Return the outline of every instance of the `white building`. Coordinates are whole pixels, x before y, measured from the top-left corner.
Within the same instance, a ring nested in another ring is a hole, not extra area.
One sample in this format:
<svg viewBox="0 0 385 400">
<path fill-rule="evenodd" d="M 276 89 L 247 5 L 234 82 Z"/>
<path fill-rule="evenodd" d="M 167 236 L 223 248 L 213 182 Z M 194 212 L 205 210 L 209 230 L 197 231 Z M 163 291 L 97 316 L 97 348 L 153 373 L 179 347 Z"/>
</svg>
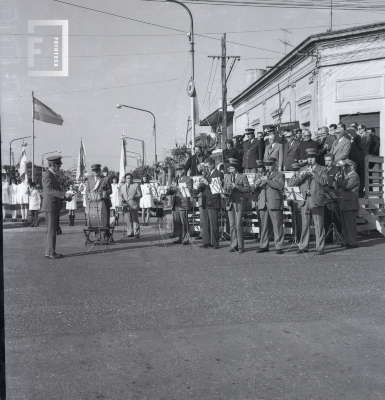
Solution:
<svg viewBox="0 0 385 400">
<path fill-rule="evenodd" d="M 385 24 L 381 23 L 312 35 L 295 48 L 267 72 L 256 74 L 257 79 L 235 98 L 231 102 L 234 108 L 234 135 L 243 134 L 246 127 L 253 127 L 258 131 L 262 131 L 264 125 L 298 121 L 302 128 L 309 128 L 314 135 L 319 127 L 342 121 L 348 126 L 354 121 L 376 129 L 376 134 L 381 137 L 380 155 L 385 157 Z"/>
</svg>

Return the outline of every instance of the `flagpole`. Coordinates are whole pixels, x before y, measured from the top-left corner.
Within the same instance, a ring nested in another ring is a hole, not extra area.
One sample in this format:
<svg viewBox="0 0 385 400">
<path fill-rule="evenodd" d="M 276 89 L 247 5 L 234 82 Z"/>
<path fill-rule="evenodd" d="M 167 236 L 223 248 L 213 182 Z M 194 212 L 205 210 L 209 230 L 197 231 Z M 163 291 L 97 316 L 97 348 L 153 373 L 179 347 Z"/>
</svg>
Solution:
<svg viewBox="0 0 385 400">
<path fill-rule="evenodd" d="M 35 153 L 34 142 L 35 135 L 34 137 L 34 100 L 34 93 L 32 90 L 32 181 L 34 181 L 34 157 Z"/>
</svg>

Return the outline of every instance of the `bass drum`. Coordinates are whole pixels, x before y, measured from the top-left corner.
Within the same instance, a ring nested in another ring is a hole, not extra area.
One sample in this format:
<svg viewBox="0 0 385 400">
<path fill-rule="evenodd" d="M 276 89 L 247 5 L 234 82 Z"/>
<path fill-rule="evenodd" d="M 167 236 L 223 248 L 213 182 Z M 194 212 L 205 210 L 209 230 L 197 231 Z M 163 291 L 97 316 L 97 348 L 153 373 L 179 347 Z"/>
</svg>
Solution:
<svg viewBox="0 0 385 400">
<path fill-rule="evenodd" d="M 102 227 L 101 222 L 101 207 L 102 205 L 100 200 L 91 200 L 89 203 L 88 207 L 87 216 L 88 227 L 91 228 L 100 228 Z"/>
</svg>

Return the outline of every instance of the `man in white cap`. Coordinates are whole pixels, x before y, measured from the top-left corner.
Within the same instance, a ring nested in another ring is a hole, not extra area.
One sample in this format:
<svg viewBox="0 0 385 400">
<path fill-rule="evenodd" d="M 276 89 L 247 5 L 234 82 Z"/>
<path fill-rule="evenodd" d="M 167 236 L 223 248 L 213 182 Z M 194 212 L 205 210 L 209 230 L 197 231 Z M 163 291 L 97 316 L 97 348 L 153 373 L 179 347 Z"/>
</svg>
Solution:
<svg viewBox="0 0 385 400">
<path fill-rule="evenodd" d="M 344 242 L 347 248 L 357 248 L 357 228 L 356 215 L 360 208 L 359 201 L 359 187 L 360 183 L 358 174 L 356 172 L 357 164 L 348 159 L 339 163 L 343 167 L 344 176 L 337 180 L 337 188 L 339 189 L 338 200 L 342 218 L 342 229 Z"/>
</svg>

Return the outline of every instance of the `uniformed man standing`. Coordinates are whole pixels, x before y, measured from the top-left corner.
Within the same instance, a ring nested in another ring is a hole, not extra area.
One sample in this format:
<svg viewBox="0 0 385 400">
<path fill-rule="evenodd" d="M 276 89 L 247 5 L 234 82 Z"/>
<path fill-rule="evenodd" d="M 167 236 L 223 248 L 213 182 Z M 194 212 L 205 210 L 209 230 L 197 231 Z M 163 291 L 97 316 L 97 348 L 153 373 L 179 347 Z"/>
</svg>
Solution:
<svg viewBox="0 0 385 400">
<path fill-rule="evenodd" d="M 357 248 L 357 228 L 356 215 L 360 208 L 359 201 L 359 185 L 360 183 L 358 174 L 356 172 L 357 164 L 348 159 L 341 162 L 344 163 L 343 170 L 344 177 L 337 179 L 337 186 L 339 189 L 339 199 L 338 199 L 342 217 L 342 229 L 344 241 L 347 248 Z"/>
<path fill-rule="evenodd" d="M 66 192 L 60 190 L 60 184 L 55 175 L 60 169 L 62 162 L 61 157 L 55 156 L 47 157 L 49 167 L 43 174 L 42 180 L 43 190 L 43 198 L 41 211 L 46 212 L 46 216 L 47 232 L 46 237 L 45 258 L 50 259 L 62 258 L 62 254 L 58 254 L 55 250 L 56 246 L 56 238 L 58 222 L 58 216 L 61 210 L 62 202 L 62 198 L 68 201 L 72 201 L 72 196 L 66 196 Z"/>
<path fill-rule="evenodd" d="M 317 254 L 324 255 L 325 240 L 324 221 L 324 205 L 325 201 L 324 188 L 327 184 L 326 168 L 321 166 L 317 162 L 318 150 L 311 148 L 306 149 L 308 165 L 302 168 L 299 175 L 293 182 L 294 186 L 299 186 L 304 200 L 301 210 L 302 224 L 302 230 L 298 253 L 307 252 L 309 248 L 310 236 L 310 230 L 311 216 L 313 216 L 315 230 Z"/>
<path fill-rule="evenodd" d="M 239 162 L 235 159 L 229 159 L 229 174 L 225 176 L 224 185 L 224 190 L 228 195 L 222 195 L 222 197 L 226 198 L 226 210 L 228 211 L 228 215 L 230 226 L 231 247 L 230 252 L 238 251 L 238 253 L 243 253 L 244 249 L 244 244 L 242 220 L 245 198 L 244 193 L 249 193 L 251 190 L 247 177 L 238 171 L 239 167 Z"/>
<path fill-rule="evenodd" d="M 192 178 L 186 175 L 184 164 L 177 164 L 175 168 L 177 175 L 173 182 L 172 186 L 168 188 L 166 195 L 172 195 L 172 202 L 173 220 L 175 228 L 174 231 L 178 238 L 171 243 L 176 244 L 181 244 L 188 245 L 188 239 L 189 229 L 187 213 L 191 205 L 191 200 L 189 196 L 185 197 L 187 192 L 182 188 L 182 186 L 187 188 L 190 195 L 191 196 L 193 192 L 193 182 Z"/>
<path fill-rule="evenodd" d="M 261 141 L 256 139 L 254 134 L 255 130 L 252 128 L 247 128 L 246 131 L 247 138 L 248 140 L 244 142 L 243 147 L 243 162 L 242 166 L 243 166 L 245 172 L 250 173 L 255 172 L 256 168 L 256 160 L 263 160 L 263 146 Z"/>
<path fill-rule="evenodd" d="M 265 158 L 266 173 L 255 182 L 255 189 L 259 191 L 258 204 L 258 208 L 260 215 L 260 247 L 257 251 L 258 253 L 269 252 L 269 228 L 268 220 L 270 215 L 273 227 L 275 242 L 275 246 L 277 250 L 277 254 L 283 254 L 284 233 L 283 218 L 283 211 L 284 207 L 283 202 L 283 193 L 285 182 L 285 175 L 275 170 L 277 159 L 272 157 Z"/>
</svg>

